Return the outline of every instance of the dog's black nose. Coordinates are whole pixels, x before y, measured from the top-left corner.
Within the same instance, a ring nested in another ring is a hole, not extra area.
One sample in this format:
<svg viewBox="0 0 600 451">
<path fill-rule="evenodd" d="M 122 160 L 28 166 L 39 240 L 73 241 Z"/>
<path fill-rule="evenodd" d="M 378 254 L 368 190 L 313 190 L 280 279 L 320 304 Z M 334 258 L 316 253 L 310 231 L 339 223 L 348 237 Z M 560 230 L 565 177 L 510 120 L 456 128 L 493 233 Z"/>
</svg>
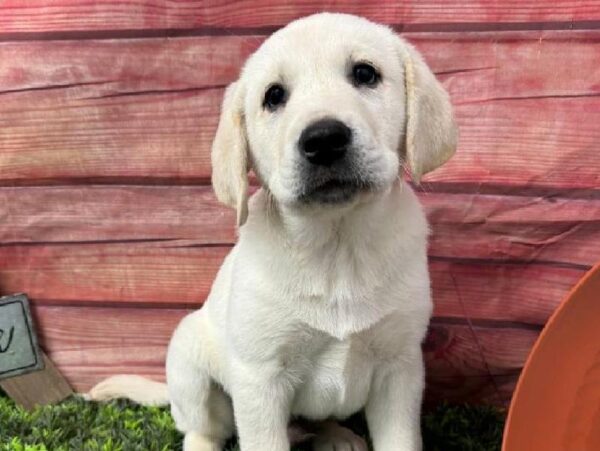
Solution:
<svg viewBox="0 0 600 451">
<path fill-rule="evenodd" d="M 351 140 L 352 132 L 343 122 L 333 119 L 322 119 L 308 126 L 302 133 L 299 140 L 299 146 L 300 150 L 310 163 L 323 166 L 330 166 L 334 162 L 344 157 Z"/>
</svg>

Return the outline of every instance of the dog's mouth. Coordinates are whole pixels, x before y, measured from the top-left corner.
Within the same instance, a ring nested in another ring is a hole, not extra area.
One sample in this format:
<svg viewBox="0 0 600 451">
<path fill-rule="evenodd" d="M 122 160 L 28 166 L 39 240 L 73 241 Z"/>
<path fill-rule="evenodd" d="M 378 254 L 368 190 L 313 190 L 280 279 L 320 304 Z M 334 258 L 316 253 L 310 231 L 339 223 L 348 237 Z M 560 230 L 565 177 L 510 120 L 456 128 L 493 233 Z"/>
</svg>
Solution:
<svg viewBox="0 0 600 451">
<path fill-rule="evenodd" d="M 300 201 L 307 203 L 315 203 L 336 204 L 350 201 L 358 192 L 371 190 L 371 186 L 367 183 L 356 180 L 333 179 L 328 180 L 314 185 L 305 190 L 300 196 Z"/>
</svg>

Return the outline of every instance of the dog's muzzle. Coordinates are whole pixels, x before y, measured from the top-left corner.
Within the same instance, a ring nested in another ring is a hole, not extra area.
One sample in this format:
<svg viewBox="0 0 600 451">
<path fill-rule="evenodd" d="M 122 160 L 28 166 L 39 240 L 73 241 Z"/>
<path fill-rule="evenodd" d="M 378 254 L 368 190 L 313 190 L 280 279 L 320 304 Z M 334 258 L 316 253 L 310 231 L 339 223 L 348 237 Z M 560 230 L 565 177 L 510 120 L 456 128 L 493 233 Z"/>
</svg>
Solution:
<svg viewBox="0 0 600 451">
<path fill-rule="evenodd" d="M 342 203 L 348 201 L 361 190 L 368 188 L 368 184 L 361 180 L 356 154 L 353 148 L 353 132 L 345 123 L 333 118 L 325 118 L 312 123 L 303 130 L 298 141 L 298 149 L 301 155 L 303 163 L 301 167 L 302 191 L 297 198 L 304 203 Z"/>
</svg>

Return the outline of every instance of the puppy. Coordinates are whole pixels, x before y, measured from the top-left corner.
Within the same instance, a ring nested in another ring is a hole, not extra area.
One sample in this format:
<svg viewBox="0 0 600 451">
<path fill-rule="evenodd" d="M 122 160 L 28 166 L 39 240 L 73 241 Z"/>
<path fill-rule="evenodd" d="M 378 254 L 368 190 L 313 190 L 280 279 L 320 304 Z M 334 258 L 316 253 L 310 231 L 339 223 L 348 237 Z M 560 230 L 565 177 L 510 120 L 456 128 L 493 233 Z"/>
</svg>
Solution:
<svg viewBox="0 0 600 451">
<path fill-rule="evenodd" d="M 162 385 L 128 377 L 107 380 L 89 393 L 95 399 L 125 395 L 145 403 L 170 401 L 175 424 L 185 435 L 185 451 L 217 451 L 237 428 L 242 451 L 289 451 L 287 427 L 292 416 L 318 420 L 342 419 L 364 408 L 375 451 L 413 451 L 421 449 L 420 410 L 424 380 L 421 346 L 432 310 L 427 262 L 427 222 L 417 198 L 400 174 L 405 166 L 415 180 L 444 163 L 455 152 L 457 133 L 448 96 L 415 49 L 388 28 L 351 15 L 324 13 L 300 19 L 273 34 L 247 61 L 238 80 L 227 88 L 212 150 L 213 186 L 219 200 L 237 211 L 240 238 L 222 265 L 204 307 L 182 319 L 170 342 L 167 358 L 167 392 Z M 362 450 L 367 448 L 357 437 L 328 420 L 313 445 L 320 450 Z M 248 194 L 248 172 L 252 168 L 262 186 L 251 198 Z"/>
</svg>

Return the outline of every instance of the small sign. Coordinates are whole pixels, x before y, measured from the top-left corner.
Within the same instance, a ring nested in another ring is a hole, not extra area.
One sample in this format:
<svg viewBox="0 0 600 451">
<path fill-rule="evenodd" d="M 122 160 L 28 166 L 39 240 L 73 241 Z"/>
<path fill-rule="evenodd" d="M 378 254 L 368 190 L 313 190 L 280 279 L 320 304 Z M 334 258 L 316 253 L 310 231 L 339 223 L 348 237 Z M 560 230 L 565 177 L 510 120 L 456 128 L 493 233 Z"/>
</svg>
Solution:
<svg viewBox="0 0 600 451">
<path fill-rule="evenodd" d="M 0 379 L 3 379 L 43 369 L 44 365 L 34 329 L 30 311 L 28 298 L 23 294 L 0 297 Z"/>
</svg>

